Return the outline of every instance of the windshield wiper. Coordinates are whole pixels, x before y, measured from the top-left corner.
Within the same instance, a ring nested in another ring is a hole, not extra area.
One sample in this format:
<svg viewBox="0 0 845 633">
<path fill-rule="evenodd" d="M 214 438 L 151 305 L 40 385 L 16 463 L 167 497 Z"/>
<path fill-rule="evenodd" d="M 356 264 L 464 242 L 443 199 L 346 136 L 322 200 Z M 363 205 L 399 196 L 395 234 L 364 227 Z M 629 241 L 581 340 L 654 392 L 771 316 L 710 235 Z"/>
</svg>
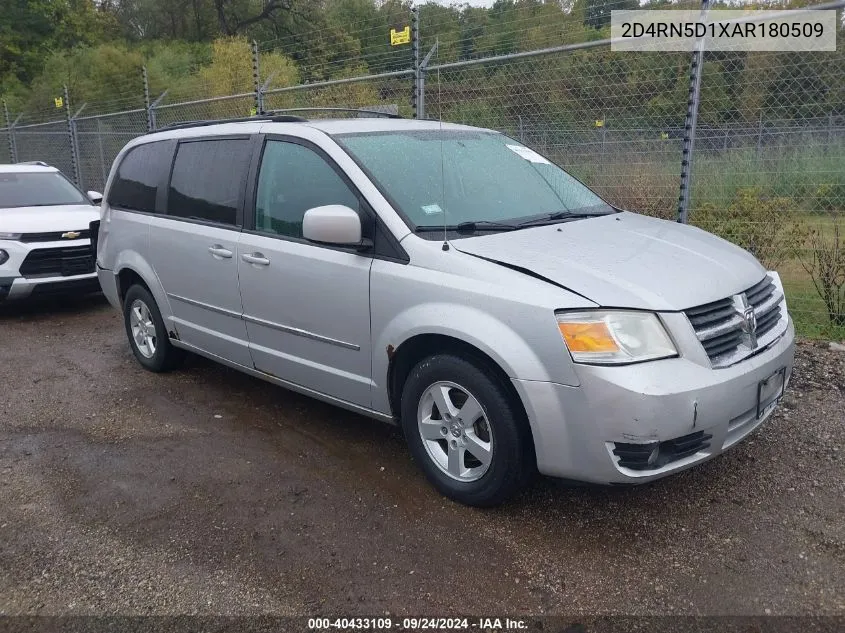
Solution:
<svg viewBox="0 0 845 633">
<path fill-rule="evenodd" d="M 516 225 L 517 228 L 522 228 L 534 226 L 540 226 L 548 224 L 552 224 L 561 220 L 578 219 L 607 215 L 613 212 L 603 211 L 589 211 L 565 210 L 549 213 L 539 218 L 535 218 L 521 222 Z"/>
<path fill-rule="evenodd" d="M 415 232 L 455 231 L 462 233 L 471 233 L 488 230 L 495 231 L 506 231 L 515 230 L 520 227 L 516 225 L 493 221 L 482 220 L 478 221 L 470 221 L 458 223 L 457 225 L 426 225 L 416 226 Z"/>
</svg>

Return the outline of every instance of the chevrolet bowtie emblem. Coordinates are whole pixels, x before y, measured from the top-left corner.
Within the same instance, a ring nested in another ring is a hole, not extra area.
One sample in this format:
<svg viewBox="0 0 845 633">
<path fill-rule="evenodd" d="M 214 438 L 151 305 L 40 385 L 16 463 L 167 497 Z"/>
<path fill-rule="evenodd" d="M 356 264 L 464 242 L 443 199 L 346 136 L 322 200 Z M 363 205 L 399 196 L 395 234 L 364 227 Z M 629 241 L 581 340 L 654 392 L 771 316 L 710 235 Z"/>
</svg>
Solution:
<svg viewBox="0 0 845 633">
<path fill-rule="evenodd" d="M 70 231 L 62 234 L 61 237 L 64 239 L 74 239 L 78 238 L 81 234 L 82 233 L 74 231 Z"/>
</svg>

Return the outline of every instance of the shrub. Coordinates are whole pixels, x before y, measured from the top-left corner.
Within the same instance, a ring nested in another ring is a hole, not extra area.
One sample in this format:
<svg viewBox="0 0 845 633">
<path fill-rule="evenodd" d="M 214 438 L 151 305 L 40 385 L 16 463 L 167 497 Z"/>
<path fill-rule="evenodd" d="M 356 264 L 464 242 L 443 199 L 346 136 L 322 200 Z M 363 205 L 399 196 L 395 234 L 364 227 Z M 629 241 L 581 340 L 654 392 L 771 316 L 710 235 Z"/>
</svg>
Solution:
<svg viewBox="0 0 845 633">
<path fill-rule="evenodd" d="M 727 209 L 707 202 L 690 213 L 690 219 L 693 224 L 732 242 L 751 252 L 769 269 L 775 268 L 787 259 L 795 256 L 808 235 L 807 225 L 792 208 L 792 200 L 782 197 L 763 197 L 759 188 L 738 189 Z"/>
<path fill-rule="evenodd" d="M 807 248 L 800 256 L 802 266 L 811 277 L 818 293 L 824 302 L 832 325 L 837 326 L 845 326 L 845 242 L 841 238 L 841 221 L 835 218 L 832 222 L 832 231 L 826 232 L 817 227 L 811 230 L 807 239 Z"/>
</svg>

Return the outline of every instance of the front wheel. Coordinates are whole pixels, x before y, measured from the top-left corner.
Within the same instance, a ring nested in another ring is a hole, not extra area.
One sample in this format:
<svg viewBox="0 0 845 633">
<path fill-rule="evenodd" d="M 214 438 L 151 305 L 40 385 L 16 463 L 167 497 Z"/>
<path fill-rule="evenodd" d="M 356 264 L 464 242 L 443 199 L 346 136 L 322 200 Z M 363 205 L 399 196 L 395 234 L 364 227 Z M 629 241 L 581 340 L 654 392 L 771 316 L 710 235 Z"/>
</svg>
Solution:
<svg viewBox="0 0 845 633">
<path fill-rule="evenodd" d="M 424 359 L 410 373 L 403 388 L 401 410 L 402 425 L 411 453 L 433 485 L 444 495 L 464 504 L 476 506 L 498 505 L 523 487 L 531 471 L 528 444 L 530 440 L 518 408 L 500 383 L 474 363 L 451 354 L 441 354 Z"/>
</svg>

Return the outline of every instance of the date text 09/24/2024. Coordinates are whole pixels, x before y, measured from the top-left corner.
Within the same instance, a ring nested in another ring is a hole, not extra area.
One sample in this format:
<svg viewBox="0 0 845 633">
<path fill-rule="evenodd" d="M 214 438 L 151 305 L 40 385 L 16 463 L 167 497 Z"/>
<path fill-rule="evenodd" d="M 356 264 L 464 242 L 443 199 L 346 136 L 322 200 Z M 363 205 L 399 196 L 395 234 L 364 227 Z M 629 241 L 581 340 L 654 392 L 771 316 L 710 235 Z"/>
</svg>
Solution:
<svg viewBox="0 0 845 633">
<path fill-rule="evenodd" d="M 443 630 L 471 630 L 484 632 L 489 631 L 512 630 L 525 630 L 528 626 L 524 620 L 516 618 L 481 617 L 471 618 L 405 617 L 401 619 L 395 619 L 388 617 L 356 618 L 308 618 L 308 629 L 313 631 L 326 630 L 350 631 L 357 630 L 393 630 L 416 631 Z"/>
</svg>

